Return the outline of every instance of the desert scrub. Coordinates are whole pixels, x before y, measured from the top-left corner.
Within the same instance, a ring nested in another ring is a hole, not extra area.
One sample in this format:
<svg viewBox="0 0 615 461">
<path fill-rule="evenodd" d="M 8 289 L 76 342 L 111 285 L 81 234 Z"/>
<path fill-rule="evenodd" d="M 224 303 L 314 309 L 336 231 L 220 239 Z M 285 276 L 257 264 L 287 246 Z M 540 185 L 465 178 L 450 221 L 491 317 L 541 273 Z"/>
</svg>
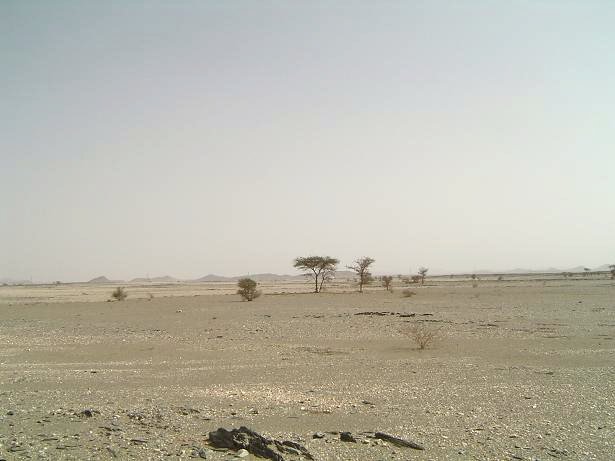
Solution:
<svg viewBox="0 0 615 461">
<path fill-rule="evenodd" d="M 413 296 L 417 293 L 409 289 L 404 289 L 402 292 L 402 297 L 408 298 Z"/>
<path fill-rule="evenodd" d="M 112 292 L 111 296 L 118 301 L 122 301 L 126 299 L 128 295 L 127 291 L 122 287 L 118 287 Z"/>
<path fill-rule="evenodd" d="M 429 347 L 439 336 L 440 329 L 429 326 L 424 323 L 417 323 L 410 324 L 407 328 L 402 330 L 402 333 L 410 338 L 415 343 L 419 350 L 423 350 Z"/>
<path fill-rule="evenodd" d="M 237 293 L 241 296 L 243 300 L 247 301 L 251 301 L 261 295 L 261 291 L 257 290 L 257 282 L 249 278 L 243 278 L 238 281 L 238 289 Z"/>
</svg>

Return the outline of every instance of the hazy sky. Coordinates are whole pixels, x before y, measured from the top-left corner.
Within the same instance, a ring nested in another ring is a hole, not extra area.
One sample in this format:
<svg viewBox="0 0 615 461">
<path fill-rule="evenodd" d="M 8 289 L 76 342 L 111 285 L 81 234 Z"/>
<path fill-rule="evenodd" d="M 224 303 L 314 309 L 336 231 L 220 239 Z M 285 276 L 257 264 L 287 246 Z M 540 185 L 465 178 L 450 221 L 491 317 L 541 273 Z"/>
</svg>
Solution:
<svg viewBox="0 0 615 461">
<path fill-rule="evenodd" d="M 180 277 L 265 272 L 293 273 L 292 258 L 313 253 L 339 257 L 344 265 L 365 254 L 376 258 L 375 273 L 405 273 L 423 264 L 435 271 L 586 266 L 615 262 L 615 2 L 609 1 L 274 1 L 5 1 L 0 2 L 0 276 L 41 280 L 81 280 L 104 274 L 115 279 L 170 274 Z"/>
</svg>

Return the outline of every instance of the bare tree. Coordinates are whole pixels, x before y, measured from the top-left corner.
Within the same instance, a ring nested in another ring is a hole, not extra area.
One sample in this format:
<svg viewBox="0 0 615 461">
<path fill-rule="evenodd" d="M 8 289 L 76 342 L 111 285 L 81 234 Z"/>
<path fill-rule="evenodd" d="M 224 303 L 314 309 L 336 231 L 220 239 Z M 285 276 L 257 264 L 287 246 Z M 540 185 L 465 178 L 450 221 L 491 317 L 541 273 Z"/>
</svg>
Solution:
<svg viewBox="0 0 615 461">
<path fill-rule="evenodd" d="M 355 261 L 354 265 L 348 266 L 346 267 L 352 270 L 357 273 L 359 281 L 359 290 L 362 294 L 363 290 L 363 286 L 369 283 L 372 279 L 371 274 L 368 269 L 375 261 L 372 257 L 362 257 Z"/>
<path fill-rule="evenodd" d="M 421 277 L 421 285 L 425 285 L 424 284 L 425 277 L 428 271 L 428 268 L 424 267 L 420 267 L 418 271 Z"/>
<path fill-rule="evenodd" d="M 237 293 L 241 296 L 243 300 L 251 301 L 261 295 L 261 291 L 257 290 L 257 282 L 249 278 L 243 278 L 238 281 L 238 289 Z"/>
<path fill-rule="evenodd" d="M 324 283 L 331 280 L 339 262 L 338 259 L 327 256 L 309 256 L 305 257 L 297 257 L 294 261 L 293 266 L 298 269 L 303 271 L 310 275 L 314 281 L 314 293 L 318 293 L 322 290 Z"/>
<path fill-rule="evenodd" d="M 382 279 L 382 284 L 386 289 L 388 291 L 390 290 L 391 284 L 393 280 L 393 276 L 383 276 Z"/>
<path fill-rule="evenodd" d="M 405 330 L 402 330 L 402 332 L 411 338 L 415 342 L 419 349 L 419 350 L 423 350 L 429 347 L 432 343 L 438 337 L 440 330 L 430 327 L 424 323 L 415 323 L 411 325 Z"/>
</svg>

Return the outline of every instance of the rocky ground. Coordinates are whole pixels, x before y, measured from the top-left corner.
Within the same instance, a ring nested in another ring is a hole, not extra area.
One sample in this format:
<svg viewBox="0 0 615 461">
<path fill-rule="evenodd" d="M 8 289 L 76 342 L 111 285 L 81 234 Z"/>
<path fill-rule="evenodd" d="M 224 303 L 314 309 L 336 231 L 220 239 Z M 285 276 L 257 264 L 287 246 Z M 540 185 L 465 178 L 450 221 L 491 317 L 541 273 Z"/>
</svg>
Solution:
<svg viewBox="0 0 615 461">
<path fill-rule="evenodd" d="M 242 451 L 212 447 L 209 431 L 246 426 L 269 438 L 299 443 L 317 460 L 438 460 L 442 459 L 615 460 L 615 283 L 605 280 L 558 280 L 469 284 L 437 284 L 416 289 L 413 298 L 377 289 L 366 293 L 267 294 L 253 302 L 241 302 L 235 295 L 208 295 L 127 300 L 123 302 L 0 303 L 0 459 L 214 459 L 257 459 Z M 419 351 L 410 332 L 415 327 L 436 332 L 433 344 Z M 405 447 L 374 437 L 378 430 L 422 445 L 424 450 Z M 291 451 L 282 455 L 287 460 L 307 459 L 306 455 Z"/>
</svg>

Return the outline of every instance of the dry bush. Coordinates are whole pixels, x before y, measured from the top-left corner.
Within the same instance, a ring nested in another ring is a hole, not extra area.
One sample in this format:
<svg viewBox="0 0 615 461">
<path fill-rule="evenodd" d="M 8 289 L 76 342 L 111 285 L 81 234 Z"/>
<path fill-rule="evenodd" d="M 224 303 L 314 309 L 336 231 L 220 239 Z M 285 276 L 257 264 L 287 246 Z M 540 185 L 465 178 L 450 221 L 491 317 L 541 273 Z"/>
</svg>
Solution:
<svg viewBox="0 0 615 461">
<path fill-rule="evenodd" d="M 112 292 L 111 296 L 118 301 L 122 301 L 126 299 L 128 295 L 127 291 L 122 287 L 118 287 Z"/>
<path fill-rule="evenodd" d="M 382 280 L 382 284 L 386 289 L 388 292 L 391 288 L 391 283 L 392 285 L 393 277 L 391 276 L 384 276 L 380 279 Z"/>
<path fill-rule="evenodd" d="M 261 291 L 257 290 L 257 282 L 249 278 L 243 278 L 238 281 L 238 286 L 239 288 L 237 292 L 242 298 L 243 300 L 247 301 L 251 301 L 257 298 L 261 295 Z"/>
<path fill-rule="evenodd" d="M 404 289 L 402 292 L 402 297 L 408 298 L 413 296 L 417 293 L 409 289 Z"/>
<path fill-rule="evenodd" d="M 415 323 L 411 325 L 405 330 L 401 331 L 406 335 L 413 340 L 420 350 L 428 348 L 439 335 L 440 329 L 433 328 L 424 323 Z"/>
</svg>

